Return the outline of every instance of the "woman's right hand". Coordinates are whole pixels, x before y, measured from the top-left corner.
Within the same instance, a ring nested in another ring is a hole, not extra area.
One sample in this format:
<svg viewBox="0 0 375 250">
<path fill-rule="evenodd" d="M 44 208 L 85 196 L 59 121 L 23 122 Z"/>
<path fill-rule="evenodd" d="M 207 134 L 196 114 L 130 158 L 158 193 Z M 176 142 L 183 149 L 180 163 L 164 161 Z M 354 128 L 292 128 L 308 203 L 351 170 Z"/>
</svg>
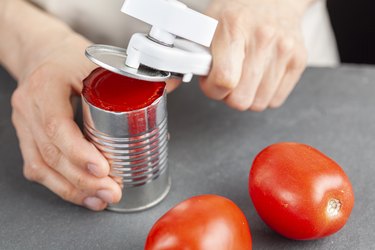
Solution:
<svg viewBox="0 0 375 250">
<path fill-rule="evenodd" d="M 307 58 L 307 51 L 305 47 L 301 26 L 302 20 L 305 12 L 314 0 L 235 0 L 231 1 L 223 0 L 212 0 L 206 13 L 217 19 L 219 23 L 211 47 L 213 59 L 212 68 L 208 76 L 201 78 L 200 85 L 203 92 L 209 97 L 216 100 L 221 100 L 234 109 L 241 110 L 262 111 L 268 108 L 276 108 L 282 105 L 297 83 L 306 66 Z"/>
<path fill-rule="evenodd" d="M 96 211 L 103 210 L 110 203 L 118 202 L 122 196 L 120 185 L 109 176 L 110 167 L 107 161 L 99 151 L 89 142 L 84 137 L 79 128 L 73 119 L 74 112 L 72 102 L 72 97 L 80 95 L 82 88 L 82 81 L 95 67 L 83 55 L 84 49 L 91 43 L 80 36 L 72 33 L 57 44 L 49 48 L 44 48 L 39 54 L 37 58 L 19 79 L 19 84 L 12 97 L 12 105 L 13 109 L 12 118 L 19 139 L 21 151 L 24 159 L 24 174 L 27 179 L 42 184 L 65 200 L 88 208 Z"/>
</svg>

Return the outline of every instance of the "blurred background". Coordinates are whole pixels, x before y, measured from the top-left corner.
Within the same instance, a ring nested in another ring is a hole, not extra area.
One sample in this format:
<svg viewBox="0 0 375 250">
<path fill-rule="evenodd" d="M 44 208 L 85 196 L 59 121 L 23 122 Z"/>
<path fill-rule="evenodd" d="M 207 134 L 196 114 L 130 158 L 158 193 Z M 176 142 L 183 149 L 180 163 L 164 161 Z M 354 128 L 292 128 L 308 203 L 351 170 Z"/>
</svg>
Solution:
<svg viewBox="0 0 375 250">
<path fill-rule="evenodd" d="M 345 63 L 354 63 L 375 64 L 375 0 L 327 0 L 327 5 L 338 46 L 341 61 Z"/>
</svg>

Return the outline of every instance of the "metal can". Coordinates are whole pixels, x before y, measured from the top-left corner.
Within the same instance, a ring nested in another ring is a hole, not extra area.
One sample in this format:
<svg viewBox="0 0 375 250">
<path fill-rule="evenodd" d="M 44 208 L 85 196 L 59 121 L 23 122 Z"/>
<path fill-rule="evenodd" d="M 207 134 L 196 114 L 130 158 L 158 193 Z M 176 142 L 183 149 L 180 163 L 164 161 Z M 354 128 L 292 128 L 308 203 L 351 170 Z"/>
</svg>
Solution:
<svg viewBox="0 0 375 250">
<path fill-rule="evenodd" d="M 170 189 L 171 181 L 168 169 L 168 146 L 167 97 L 165 89 L 163 95 L 156 100 L 150 105 L 140 109 L 124 112 L 116 112 L 105 110 L 96 106 L 91 103 L 82 94 L 84 133 L 88 140 L 94 144 L 106 158 L 110 164 L 111 170 L 110 175 L 121 185 L 122 189 L 123 197 L 119 203 L 109 205 L 107 209 L 119 212 L 127 212 L 140 211 L 151 207 L 159 203 L 166 196 Z M 90 79 L 89 75 L 84 81 Z"/>
</svg>

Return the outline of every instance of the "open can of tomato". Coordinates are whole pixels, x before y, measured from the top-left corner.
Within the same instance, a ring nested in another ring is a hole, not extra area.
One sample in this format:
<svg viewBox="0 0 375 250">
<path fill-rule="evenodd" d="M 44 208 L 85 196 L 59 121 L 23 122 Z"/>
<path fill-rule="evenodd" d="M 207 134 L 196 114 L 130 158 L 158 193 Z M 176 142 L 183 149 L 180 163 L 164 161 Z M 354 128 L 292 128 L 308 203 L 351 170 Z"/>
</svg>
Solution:
<svg viewBox="0 0 375 250">
<path fill-rule="evenodd" d="M 110 204 L 107 209 L 120 212 L 127 212 L 140 211 L 152 207 L 161 201 L 167 194 L 171 186 L 171 182 L 168 170 L 168 133 L 165 82 L 151 82 L 127 77 L 98 67 L 84 81 L 84 87 L 82 93 L 84 132 L 88 140 L 94 144 L 107 159 L 111 168 L 110 174 L 122 187 L 123 197 L 118 204 Z"/>
</svg>

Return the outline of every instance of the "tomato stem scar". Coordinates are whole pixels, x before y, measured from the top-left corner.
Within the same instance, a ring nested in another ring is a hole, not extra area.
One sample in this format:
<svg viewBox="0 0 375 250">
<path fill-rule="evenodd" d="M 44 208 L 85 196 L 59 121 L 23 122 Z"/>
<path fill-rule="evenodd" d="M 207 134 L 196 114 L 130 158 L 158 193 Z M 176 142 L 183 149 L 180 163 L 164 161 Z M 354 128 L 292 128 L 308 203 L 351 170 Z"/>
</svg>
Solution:
<svg viewBox="0 0 375 250">
<path fill-rule="evenodd" d="M 342 203 L 337 199 L 330 199 L 328 202 L 327 211 L 330 216 L 334 216 L 338 215 L 339 212 L 342 206 Z"/>
</svg>

